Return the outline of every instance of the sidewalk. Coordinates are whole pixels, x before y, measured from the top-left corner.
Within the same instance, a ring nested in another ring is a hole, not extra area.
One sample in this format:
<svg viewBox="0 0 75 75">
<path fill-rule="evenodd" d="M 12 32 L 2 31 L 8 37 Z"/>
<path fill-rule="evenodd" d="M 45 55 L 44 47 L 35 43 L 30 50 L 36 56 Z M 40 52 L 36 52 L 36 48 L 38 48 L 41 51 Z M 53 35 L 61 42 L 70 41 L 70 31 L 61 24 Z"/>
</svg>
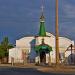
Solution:
<svg viewBox="0 0 75 75">
<path fill-rule="evenodd" d="M 52 66 L 50 67 L 46 67 L 40 68 L 37 70 L 44 72 L 57 73 L 62 73 L 65 74 L 63 73 L 68 74 L 75 74 L 75 66 L 62 66 L 54 67 L 56 66 Z"/>
</svg>

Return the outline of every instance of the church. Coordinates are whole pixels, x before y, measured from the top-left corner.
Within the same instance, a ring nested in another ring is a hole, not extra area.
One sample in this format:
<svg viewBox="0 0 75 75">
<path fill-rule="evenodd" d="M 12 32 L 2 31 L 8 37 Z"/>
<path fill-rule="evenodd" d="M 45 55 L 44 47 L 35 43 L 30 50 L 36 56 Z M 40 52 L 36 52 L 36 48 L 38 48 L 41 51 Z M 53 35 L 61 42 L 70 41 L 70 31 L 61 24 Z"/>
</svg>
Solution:
<svg viewBox="0 0 75 75">
<path fill-rule="evenodd" d="M 38 36 L 26 36 L 20 39 L 16 40 L 16 44 L 15 48 L 9 49 L 9 63 L 11 63 L 13 59 L 14 64 L 15 63 L 25 63 L 23 62 L 28 63 L 46 63 L 44 64 L 56 63 L 56 58 L 55 43 L 55 36 L 52 34 L 48 32 L 46 32 L 45 25 L 45 18 L 43 13 L 43 9 L 42 8 L 42 13 L 40 19 L 40 26 Z M 59 37 L 59 53 L 60 63 L 65 61 L 66 58 L 66 62 L 68 62 L 68 58 L 71 54 L 71 50 L 68 50 L 68 49 L 70 45 L 74 45 L 74 40 L 71 40 L 65 37 Z M 73 51 L 72 53 L 74 53 Z"/>
</svg>

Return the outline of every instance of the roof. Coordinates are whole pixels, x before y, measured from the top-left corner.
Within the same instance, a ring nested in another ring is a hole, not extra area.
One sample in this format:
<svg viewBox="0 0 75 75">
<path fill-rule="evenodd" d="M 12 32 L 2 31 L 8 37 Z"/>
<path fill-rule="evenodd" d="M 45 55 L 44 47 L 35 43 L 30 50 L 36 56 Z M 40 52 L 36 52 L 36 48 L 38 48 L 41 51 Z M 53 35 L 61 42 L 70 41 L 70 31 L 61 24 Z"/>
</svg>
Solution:
<svg viewBox="0 0 75 75">
<path fill-rule="evenodd" d="M 44 44 L 40 44 L 40 45 L 35 46 L 35 50 L 36 52 L 40 52 L 43 51 L 48 52 L 52 51 L 52 47 L 51 47 L 48 45 Z"/>
</svg>

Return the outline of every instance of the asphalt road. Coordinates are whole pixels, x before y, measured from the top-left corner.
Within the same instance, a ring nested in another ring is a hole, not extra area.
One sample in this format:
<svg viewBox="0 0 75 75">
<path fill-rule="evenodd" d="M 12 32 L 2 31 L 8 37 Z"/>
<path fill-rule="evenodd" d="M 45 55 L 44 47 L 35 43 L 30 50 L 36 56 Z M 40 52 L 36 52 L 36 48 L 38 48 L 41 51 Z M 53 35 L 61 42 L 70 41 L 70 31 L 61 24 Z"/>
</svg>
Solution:
<svg viewBox="0 0 75 75">
<path fill-rule="evenodd" d="M 56 73 L 58 74 L 52 73 L 47 73 L 41 72 L 37 70 L 34 68 L 4 68 L 6 67 L 2 68 L 0 66 L 0 75 L 75 75 L 75 74 L 62 74 Z"/>
</svg>

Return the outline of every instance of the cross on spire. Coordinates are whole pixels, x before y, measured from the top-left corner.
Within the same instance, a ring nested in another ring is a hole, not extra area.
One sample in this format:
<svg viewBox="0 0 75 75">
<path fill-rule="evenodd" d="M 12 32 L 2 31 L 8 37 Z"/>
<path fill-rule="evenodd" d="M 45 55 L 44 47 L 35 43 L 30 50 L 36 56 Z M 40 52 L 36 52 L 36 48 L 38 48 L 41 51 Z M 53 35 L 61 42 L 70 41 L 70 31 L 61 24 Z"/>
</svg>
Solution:
<svg viewBox="0 0 75 75">
<path fill-rule="evenodd" d="M 42 0 L 41 12 L 41 16 L 40 19 L 42 23 L 44 20 L 44 14 L 43 16 L 44 12 L 44 8 L 43 3 L 44 5 L 44 0 Z"/>
<path fill-rule="evenodd" d="M 43 5 L 44 1 L 42 0 L 42 4 L 41 9 L 43 15 L 44 10 L 44 6 Z"/>
</svg>

